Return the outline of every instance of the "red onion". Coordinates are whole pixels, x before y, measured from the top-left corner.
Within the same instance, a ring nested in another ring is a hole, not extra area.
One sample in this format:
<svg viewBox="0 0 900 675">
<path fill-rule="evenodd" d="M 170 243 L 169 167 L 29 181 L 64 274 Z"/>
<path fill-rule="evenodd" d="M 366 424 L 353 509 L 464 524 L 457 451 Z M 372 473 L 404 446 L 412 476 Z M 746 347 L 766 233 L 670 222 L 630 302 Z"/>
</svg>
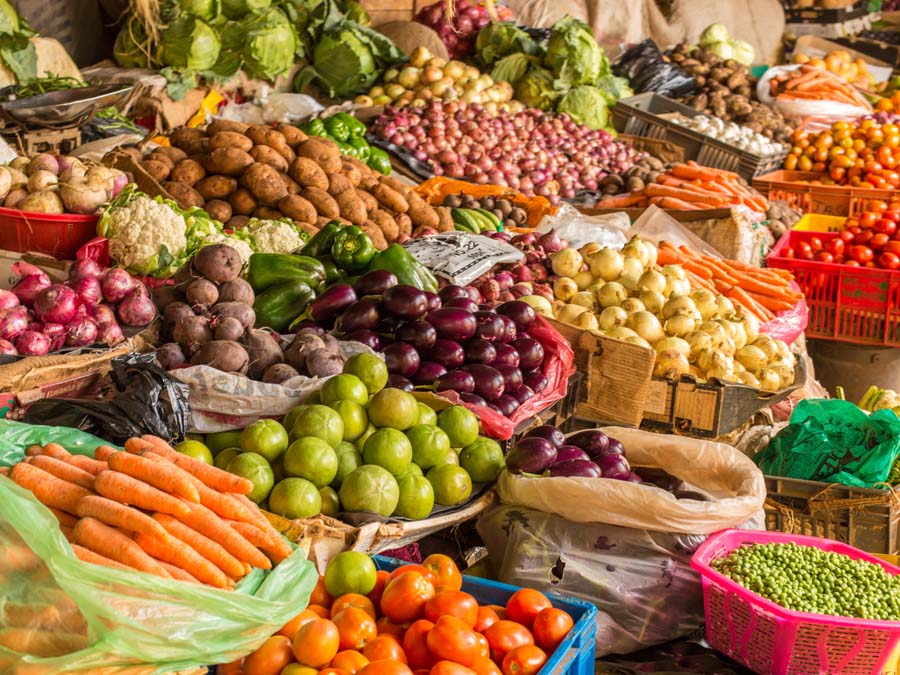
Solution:
<svg viewBox="0 0 900 675">
<path fill-rule="evenodd" d="M 138 327 L 147 325 L 156 317 L 156 307 L 152 300 L 145 294 L 137 290 L 127 296 L 117 307 L 119 318 L 124 325 Z"/>
<path fill-rule="evenodd" d="M 9 309 L 20 305 L 19 299 L 12 291 L 6 290 L 0 290 L 0 310 Z"/>
<path fill-rule="evenodd" d="M 82 277 L 69 282 L 69 285 L 84 305 L 88 307 L 91 307 L 99 303 L 102 298 L 101 285 L 99 279 L 95 277 Z"/>
<path fill-rule="evenodd" d="M 14 345 L 10 342 L 4 339 L 0 339 L 0 355 L 15 355 L 18 353 Z"/>
<path fill-rule="evenodd" d="M 108 345 L 112 345 L 116 344 L 124 339 L 124 336 L 118 323 L 113 322 L 111 323 L 104 323 L 99 325 L 98 332 L 97 341 Z"/>
<path fill-rule="evenodd" d="M 89 308 L 88 313 L 98 324 L 115 323 L 116 319 L 115 313 L 112 307 L 106 304 L 101 303 Z"/>
<path fill-rule="evenodd" d="M 69 279 L 72 281 L 83 278 L 98 278 L 102 275 L 102 270 L 100 266 L 95 260 L 89 258 L 85 258 L 74 261 L 69 271 Z"/>
<path fill-rule="evenodd" d="M 33 274 L 22 277 L 12 288 L 11 290 L 23 305 L 31 307 L 39 293 L 51 285 L 50 279 L 47 275 L 43 274 Z"/>
<path fill-rule="evenodd" d="M 29 320 L 27 308 L 19 306 L 0 311 L 0 338 L 7 340 L 13 340 L 20 334 L 28 329 L 29 325 Z"/>
<path fill-rule="evenodd" d="M 70 325 L 68 329 L 65 341 L 65 345 L 71 347 L 76 347 L 87 346 L 93 344 L 97 341 L 98 333 L 98 326 L 92 319 L 85 317 L 79 321 Z"/>
<path fill-rule="evenodd" d="M 117 303 L 123 300 L 134 289 L 135 281 L 128 272 L 120 268 L 112 268 L 105 271 L 100 280 L 103 298 L 108 302 Z"/>
<path fill-rule="evenodd" d="M 50 346 L 49 351 L 55 351 L 62 348 L 64 346 L 67 333 L 67 327 L 57 323 L 45 323 L 41 332 L 50 340 Z"/>
<path fill-rule="evenodd" d="M 52 323 L 67 324 L 72 320 L 76 313 L 78 296 L 72 289 L 62 284 L 53 284 L 40 292 L 34 302 L 34 311 L 39 320 Z"/>
<path fill-rule="evenodd" d="M 33 331 L 25 331 L 16 338 L 15 347 L 19 354 L 27 356 L 38 356 L 47 354 L 50 350 L 51 342 L 49 338 L 44 334 Z"/>
<path fill-rule="evenodd" d="M 112 187 L 110 194 L 111 199 L 115 199 L 120 194 L 122 190 L 128 182 L 128 177 L 122 173 L 117 173 L 113 178 L 112 183 Z"/>
</svg>

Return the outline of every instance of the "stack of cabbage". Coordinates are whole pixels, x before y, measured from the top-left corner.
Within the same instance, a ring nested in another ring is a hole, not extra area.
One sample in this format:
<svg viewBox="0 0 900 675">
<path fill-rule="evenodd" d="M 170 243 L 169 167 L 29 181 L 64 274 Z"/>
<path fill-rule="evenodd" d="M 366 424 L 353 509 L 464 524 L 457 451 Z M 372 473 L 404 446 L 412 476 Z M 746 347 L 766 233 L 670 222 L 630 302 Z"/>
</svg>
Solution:
<svg viewBox="0 0 900 675">
<path fill-rule="evenodd" d="M 746 42 L 738 40 L 732 40 L 727 29 L 723 24 L 715 23 L 707 27 L 700 36 L 699 46 L 711 52 L 724 60 L 732 59 L 743 65 L 748 66 L 752 65 L 755 59 L 755 55 L 752 45 Z"/>
<path fill-rule="evenodd" d="M 476 45 L 479 60 L 487 67 L 493 67 L 491 75 L 494 80 L 511 82 L 515 88 L 515 98 L 529 107 L 566 113 L 576 122 L 597 129 L 604 129 L 615 135 L 609 120 L 609 111 L 619 99 L 633 95 L 626 79 L 612 76 L 608 59 L 594 38 L 588 25 L 574 18 L 565 17 L 553 26 L 546 48 L 534 40 L 526 32 L 511 23 L 492 23 L 479 33 Z"/>
</svg>

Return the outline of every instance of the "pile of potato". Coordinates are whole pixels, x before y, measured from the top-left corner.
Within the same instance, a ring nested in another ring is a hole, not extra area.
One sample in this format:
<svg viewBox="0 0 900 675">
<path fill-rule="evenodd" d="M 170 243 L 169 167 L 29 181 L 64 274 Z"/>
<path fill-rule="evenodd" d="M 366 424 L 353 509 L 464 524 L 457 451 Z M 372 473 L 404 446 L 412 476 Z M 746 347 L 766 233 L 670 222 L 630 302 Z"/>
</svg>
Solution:
<svg viewBox="0 0 900 675">
<path fill-rule="evenodd" d="M 288 217 L 312 236 L 331 219 L 360 226 L 370 237 L 378 249 L 407 238 L 415 227 L 422 226 L 438 229 L 450 217 L 435 210 L 399 180 L 381 175 L 358 160 L 341 155 L 337 144 L 327 138 L 309 137 L 296 127 L 282 124 L 277 127 L 247 124 L 226 120 L 215 120 L 204 130 L 184 127 L 175 130 L 169 137 L 171 145 L 157 148 L 146 157 L 138 157 L 142 168 L 160 183 L 182 208 L 201 207 L 228 228 L 241 229 L 251 217 L 270 219 Z"/>
</svg>

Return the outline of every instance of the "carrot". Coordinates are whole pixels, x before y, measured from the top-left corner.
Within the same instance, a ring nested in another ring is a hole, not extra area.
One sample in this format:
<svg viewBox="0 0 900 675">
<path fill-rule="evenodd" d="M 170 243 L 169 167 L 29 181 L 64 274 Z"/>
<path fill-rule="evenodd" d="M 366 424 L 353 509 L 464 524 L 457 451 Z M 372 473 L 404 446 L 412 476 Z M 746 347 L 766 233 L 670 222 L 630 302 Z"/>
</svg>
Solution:
<svg viewBox="0 0 900 675">
<path fill-rule="evenodd" d="M 237 521 L 228 521 L 228 524 L 246 539 L 269 555 L 276 564 L 290 556 L 293 550 L 284 538 L 280 535 L 274 537 L 269 535 L 267 532 L 253 524 Z"/>
<path fill-rule="evenodd" d="M 675 265 L 682 264 L 683 261 L 683 257 L 679 255 L 676 249 L 659 246 L 657 247 L 658 251 L 657 256 L 657 265 Z"/>
<path fill-rule="evenodd" d="M 35 444 L 28 447 L 25 452 L 25 456 L 32 456 L 44 454 L 44 447 L 38 444 Z"/>
<path fill-rule="evenodd" d="M 238 560 L 263 569 L 271 569 L 271 561 L 205 506 L 195 504 L 189 504 L 189 515 L 179 519 L 198 532 L 218 543 Z"/>
<path fill-rule="evenodd" d="M 154 452 L 173 462 L 178 466 L 198 478 L 209 487 L 222 492 L 236 492 L 242 494 L 249 494 L 253 488 L 252 482 L 244 478 L 237 476 L 175 451 L 163 440 L 146 434 L 141 438 L 150 443 Z"/>
<path fill-rule="evenodd" d="M 28 628 L 2 628 L 0 632 L 0 645 L 17 652 L 27 654 L 33 657 L 49 657 L 62 656 L 86 648 L 88 644 L 88 639 L 86 633 L 81 634 L 68 632 L 36 630 Z M 12 671 L 19 671 L 17 667 Z"/>
<path fill-rule="evenodd" d="M 64 461 L 50 456 L 42 455 L 32 457 L 28 457 L 24 461 L 37 467 L 63 480 L 73 483 L 89 490 L 93 490 L 94 479 L 93 475 Z"/>
<path fill-rule="evenodd" d="M 703 288 L 710 290 L 715 290 L 715 286 L 708 280 L 701 277 L 688 270 L 686 272 L 691 285 L 694 289 Z"/>
<path fill-rule="evenodd" d="M 139 507 L 151 511 L 162 511 L 181 517 L 189 512 L 187 504 L 170 495 L 128 475 L 111 470 L 105 470 L 98 475 L 95 482 L 96 491 L 103 496 L 121 503 Z"/>
<path fill-rule="evenodd" d="M 78 519 L 74 516 L 59 510 L 53 507 L 48 507 L 53 514 L 62 526 L 72 527 L 76 524 Z"/>
<path fill-rule="evenodd" d="M 75 528 L 63 525 L 60 525 L 59 528 L 65 539 L 71 543 L 75 543 L 74 534 L 74 529 Z"/>
<path fill-rule="evenodd" d="M 756 315 L 764 322 L 770 320 L 772 317 L 770 313 L 742 288 L 738 286 L 734 286 L 727 294 L 728 297 L 739 301 L 747 310 Z"/>
<path fill-rule="evenodd" d="M 669 196 L 665 196 L 663 197 L 653 197 L 650 201 L 661 208 L 673 210 L 701 210 L 700 206 L 678 198 Z"/>
<path fill-rule="evenodd" d="M 76 544 L 71 544 L 73 550 L 75 554 L 81 561 L 111 567 L 122 569 L 132 569 L 127 566 L 97 553 L 92 550 Z"/>
<path fill-rule="evenodd" d="M 797 296 L 797 294 L 788 290 L 781 290 L 783 287 L 776 287 L 769 283 L 764 282 L 742 272 L 735 272 L 734 277 L 739 285 L 746 291 L 777 298 Z"/>
<path fill-rule="evenodd" d="M 94 458 L 100 461 L 107 461 L 109 457 L 120 452 L 119 450 L 110 446 L 106 445 L 102 445 L 95 448 L 94 454 Z"/>
<path fill-rule="evenodd" d="M 200 555 L 220 569 L 224 574 L 233 579 L 238 579 L 244 576 L 245 571 L 242 563 L 219 544 L 167 514 L 156 513 L 153 517 L 157 523 L 161 525 L 168 534 L 180 540 L 192 548 Z"/>
<path fill-rule="evenodd" d="M 152 447 L 150 443 L 143 439 L 138 437 L 133 437 L 126 440 L 124 447 L 125 451 L 132 454 L 139 454 L 143 451 L 151 448 Z"/>
<path fill-rule="evenodd" d="M 82 487 L 58 478 L 35 466 L 22 462 L 13 467 L 10 473 L 10 478 L 19 485 L 31 491 L 40 502 L 71 514 L 77 514 L 76 507 L 78 500 L 94 493 Z"/>
<path fill-rule="evenodd" d="M 197 488 L 170 463 L 166 462 L 154 462 L 141 456 L 127 453 L 117 453 L 109 457 L 108 464 L 110 468 L 140 480 L 156 488 L 195 503 L 200 501 Z"/>
<path fill-rule="evenodd" d="M 197 584 L 202 583 L 193 576 L 182 568 L 163 561 L 158 561 L 161 566 L 171 575 L 173 579 Z"/>
<path fill-rule="evenodd" d="M 705 167 L 701 167 L 689 164 L 677 164 L 670 168 L 667 173 L 675 177 L 693 180 L 693 179 L 706 180 L 716 180 L 717 174 L 711 170 Z"/>
<path fill-rule="evenodd" d="M 641 191 L 634 193 L 628 193 L 620 195 L 606 197 L 596 205 L 600 208 L 625 208 L 638 205 L 644 200 L 645 196 Z"/>
<path fill-rule="evenodd" d="M 7 476 L 8 476 L 10 471 L 10 467 L 0 467 L 0 475 Z"/>
<path fill-rule="evenodd" d="M 228 578 L 214 565 L 204 558 L 188 545 L 174 537 L 167 535 L 163 540 L 148 536 L 142 533 L 137 533 L 134 537 L 134 541 L 144 553 L 157 559 L 177 566 L 183 569 L 201 582 L 219 588 L 226 588 L 230 585 Z"/>
<path fill-rule="evenodd" d="M 81 519 L 75 527 L 75 536 L 78 544 L 99 554 L 135 569 L 166 578 L 170 578 L 169 574 L 139 546 L 126 535 L 94 518 L 89 517 Z"/>
<path fill-rule="evenodd" d="M 60 459 L 64 459 L 72 455 L 63 446 L 52 442 L 45 445 L 41 454 L 48 455 Z"/>
<path fill-rule="evenodd" d="M 95 476 L 101 471 L 105 470 L 107 466 L 106 462 L 99 461 L 83 455 L 71 454 L 65 461 Z"/>
<path fill-rule="evenodd" d="M 85 631 L 87 626 L 85 619 L 76 605 L 71 601 L 63 605 L 46 602 L 36 603 L 28 603 L 5 601 L 0 612 L 0 624 L 11 627 L 34 628 L 50 630 L 58 630 L 63 629 L 75 631 Z"/>
<path fill-rule="evenodd" d="M 791 310 L 795 304 L 785 300 L 779 300 L 765 295 L 761 295 L 754 298 L 758 303 L 770 311 L 776 313 Z"/>
<path fill-rule="evenodd" d="M 149 535 L 160 537 L 165 536 L 165 531 L 161 525 L 149 516 L 138 510 L 107 498 L 99 496 L 90 496 L 80 500 L 77 506 L 79 517 L 92 517 L 111 527 L 115 527 L 132 532 L 143 532 Z"/>
<path fill-rule="evenodd" d="M 688 190 L 684 188 L 675 188 L 657 184 L 650 184 L 645 189 L 645 193 L 650 196 L 667 197 L 672 197 L 683 200 L 689 203 L 694 203 L 699 202 L 716 206 L 726 203 L 726 200 L 719 195 L 708 192 L 702 192 L 694 190 Z"/>
<path fill-rule="evenodd" d="M 271 534 L 280 536 L 280 532 L 276 529 L 256 503 L 252 502 L 246 495 L 231 494 L 231 498 L 241 502 L 250 512 L 253 516 L 253 520 L 249 521 Z"/>
</svg>

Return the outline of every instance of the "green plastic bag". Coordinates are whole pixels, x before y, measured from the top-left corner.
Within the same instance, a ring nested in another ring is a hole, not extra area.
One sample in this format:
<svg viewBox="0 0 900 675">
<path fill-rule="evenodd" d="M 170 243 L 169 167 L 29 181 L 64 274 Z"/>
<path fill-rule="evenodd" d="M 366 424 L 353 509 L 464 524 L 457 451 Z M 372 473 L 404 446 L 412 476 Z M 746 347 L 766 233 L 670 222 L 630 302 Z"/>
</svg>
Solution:
<svg viewBox="0 0 900 675">
<path fill-rule="evenodd" d="M 869 415 L 850 402 L 836 399 L 809 399 L 800 401 L 791 417 L 790 424 L 774 437 L 767 448 L 754 458 L 761 470 L 768 475 L 836 483 L 858 487 L 872 487 L 885 481 L 900 450 L 900 420 L 891 409 L 883 409 Z"/>
<path fill-rule="evenodd" d="M 75 557 L 53 514 L 26 491 L 4 476 L 0 479 L 0 608 L 0 672 L 45 675 L 90 671 L 98 675 L 155 675 L 231 661 L 249 653 L 308 605 L 309 596 L 318 578 L 314 567 L 299 549 L 268 573 L 256 568 L 231 591 L 161 578 L 148 574 L 85 563 Z M 0 463 L 14 463 L 32 443 L 57 442 L 72 453 L 89 454 L 104 441 L 81 431 L 0 421 Z"/>
</svg>

